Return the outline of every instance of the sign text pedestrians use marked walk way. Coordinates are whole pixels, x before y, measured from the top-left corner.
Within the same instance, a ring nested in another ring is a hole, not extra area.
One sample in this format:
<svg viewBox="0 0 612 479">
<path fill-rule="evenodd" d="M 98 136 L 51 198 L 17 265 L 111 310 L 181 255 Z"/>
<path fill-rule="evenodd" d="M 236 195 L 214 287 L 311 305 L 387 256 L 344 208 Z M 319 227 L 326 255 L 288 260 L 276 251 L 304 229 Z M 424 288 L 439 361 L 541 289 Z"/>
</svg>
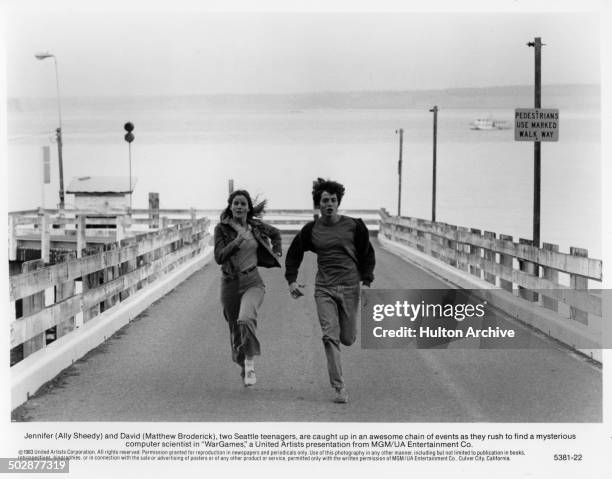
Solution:
<svg viewBox="0 0 612 479">
<path fill-rule="evenodd" d="M 515 127 L 514 129 L 516 141 L 558 141 L 559 125 L 559 109 L 525 108 L 515 108 Z"/>
</svg>

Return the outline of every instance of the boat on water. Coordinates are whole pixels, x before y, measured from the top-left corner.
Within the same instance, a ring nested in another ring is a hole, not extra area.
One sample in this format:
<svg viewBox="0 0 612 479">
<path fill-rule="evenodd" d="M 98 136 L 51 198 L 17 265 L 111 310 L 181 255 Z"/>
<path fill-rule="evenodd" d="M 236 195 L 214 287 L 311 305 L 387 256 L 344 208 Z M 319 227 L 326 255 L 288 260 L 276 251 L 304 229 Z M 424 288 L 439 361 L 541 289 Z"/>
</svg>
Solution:
<svg viewBox="0 0 612 479">
<path fill-rule="evenodd" d="M 476 118 L 470 125 L 472 130 L 498 130 L 505 129 L 509 128 L 507 122 L 502 120 L 497 120 L 487 117 L 485 118 Z"/>
</svg>

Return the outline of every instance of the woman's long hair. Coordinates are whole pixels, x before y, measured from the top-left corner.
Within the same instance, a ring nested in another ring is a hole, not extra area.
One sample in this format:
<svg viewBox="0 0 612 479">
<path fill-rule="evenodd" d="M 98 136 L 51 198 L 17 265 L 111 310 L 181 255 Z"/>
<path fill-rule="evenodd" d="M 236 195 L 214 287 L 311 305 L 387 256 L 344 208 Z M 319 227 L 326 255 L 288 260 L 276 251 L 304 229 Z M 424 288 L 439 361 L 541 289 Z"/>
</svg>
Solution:
<svg viewBox="0 0 612 479">
<path fill-rule="evenodd" d="M 242 196 L 246 198 L 249 210 L 247 213 L 247 222 L 249 222 L 255 217 L 262 217 L 265 211 L 266 200 L 261 201 L 254 205 L 250 195 L 247 190 L 236 190 L 229 195 L 226 208 L 223 211 L 220 216 L 220 220 L 231 219 L 233 216 L 231 210 L 231 206 L 233 201 L 236 196 Z"/>
</svg>

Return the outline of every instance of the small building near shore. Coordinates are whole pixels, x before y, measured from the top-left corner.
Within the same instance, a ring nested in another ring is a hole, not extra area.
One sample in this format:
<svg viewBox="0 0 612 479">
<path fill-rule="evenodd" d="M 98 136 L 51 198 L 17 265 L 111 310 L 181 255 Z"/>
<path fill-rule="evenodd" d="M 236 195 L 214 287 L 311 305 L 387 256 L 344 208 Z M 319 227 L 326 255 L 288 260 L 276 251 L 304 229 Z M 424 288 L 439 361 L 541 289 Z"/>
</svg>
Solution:
<svg viewBox="0 0 612 479">
<path fill-rule="evenodd" d="M 134 189 L 136 178 L 132 177 L 131 186 L 129 177 L 109 176 L 81 176 L 72 179 L 65 193 L 74 195 L 74 205 L 76 209 L 87 210 L 93 210 L 101 212 L 112 210 L 114 212 L 121 210 L 126 211 L 130 206 L 130 197 Z"/>
</svg>

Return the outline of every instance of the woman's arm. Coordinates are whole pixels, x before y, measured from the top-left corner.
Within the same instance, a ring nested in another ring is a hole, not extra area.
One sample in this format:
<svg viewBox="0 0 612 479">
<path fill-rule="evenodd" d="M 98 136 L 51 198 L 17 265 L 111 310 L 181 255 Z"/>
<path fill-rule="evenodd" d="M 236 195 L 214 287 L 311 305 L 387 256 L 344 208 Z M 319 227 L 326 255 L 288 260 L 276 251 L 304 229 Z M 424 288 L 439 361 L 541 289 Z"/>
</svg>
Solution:
<svg viewBox="0 0 612 479">
<path fill-rule="evenodd" d="M 282 240 L 280 232 L 278 229 L 271 225 L 263 222 L 261 222 L 263 232 L 270 238 L 273 252 L 279 256 L 282 256 Z"/>
<path fill-rule="evenodd" d="M 222 264 L 239 249 L 239 245 L 243 240 L 239 234 L 235 239 L 230 239 L 229 235 L 221 224 L 217 224 L 214 231 L 214 255 L 216 263 L 221 265 Z"/>
</svg>

